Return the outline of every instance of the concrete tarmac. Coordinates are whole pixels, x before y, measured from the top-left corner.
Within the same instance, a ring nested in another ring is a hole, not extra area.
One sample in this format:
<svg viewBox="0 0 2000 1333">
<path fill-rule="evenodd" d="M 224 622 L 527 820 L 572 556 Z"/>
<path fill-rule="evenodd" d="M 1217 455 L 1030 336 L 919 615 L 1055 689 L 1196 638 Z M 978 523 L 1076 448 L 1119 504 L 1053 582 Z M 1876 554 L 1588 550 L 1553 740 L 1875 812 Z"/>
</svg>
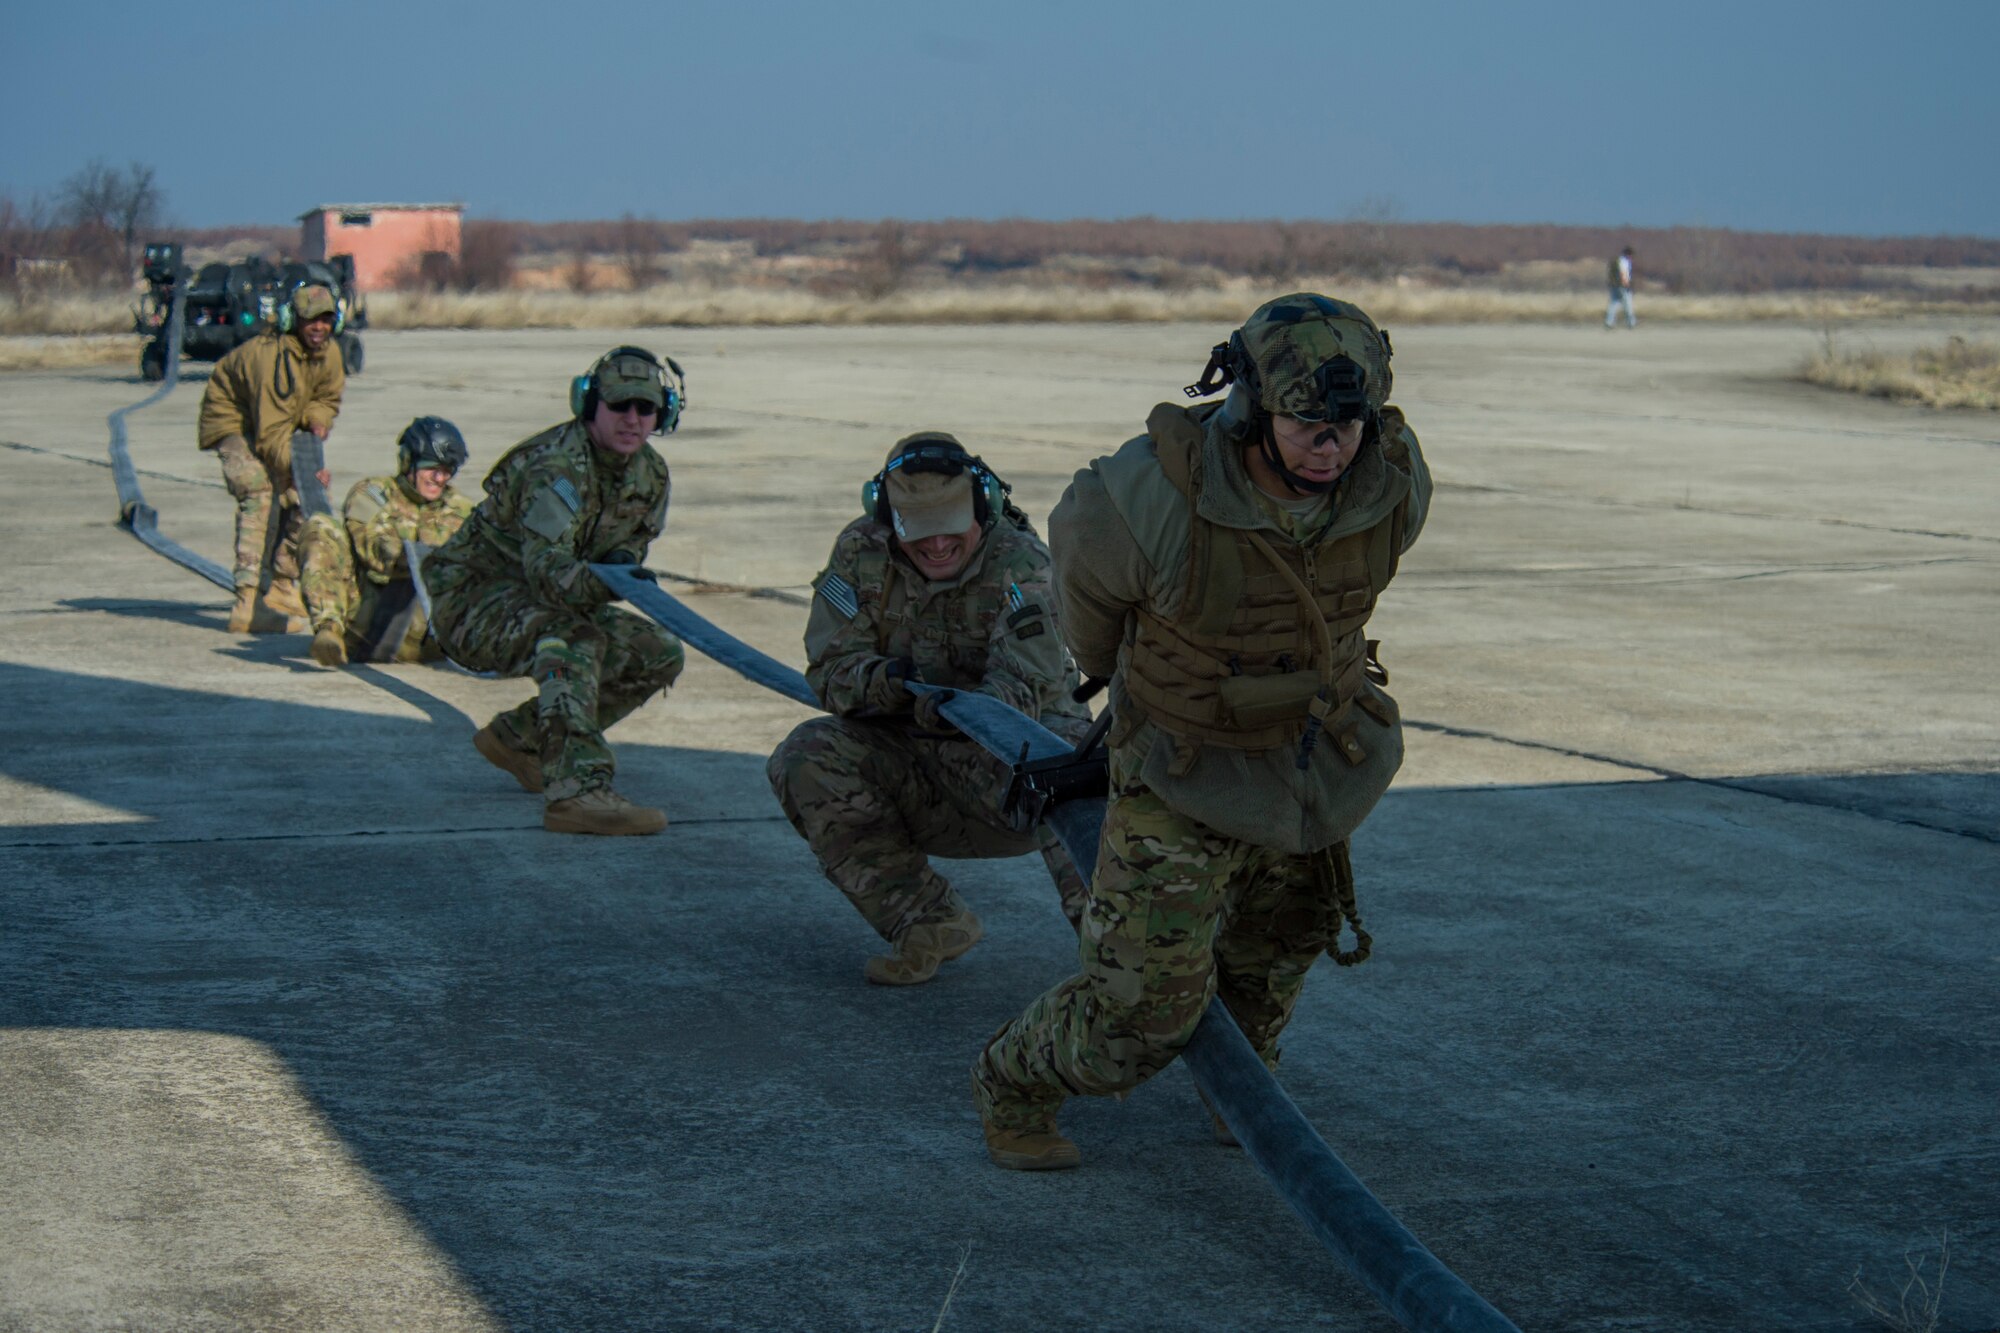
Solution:
<svg viewBox="0 0 2000 1333">
<path fill-rule="evenodd" d="M 473 729 L 528 688 L 425 667 L 318 669 L 303 637 L 228 636 L 224 596 L 118 530 L 103 417 L 149 392 L 128 369 L 0 375 L 0 1330 L 933 1328 L 975 1329 L 1390 1328 L 1237 1152 L 1215 1146 L 1185 1072 L 1064 1112 L 1083 1170 L 1023 1177 L 987 1165 L 964 1082 L 980 1042 L 1074 964 L 1074 948 L 1038 858 L 945 867 L 987 921 L 988 940 L 926 987 L 877 990 L 860 973 L 878 942 L 823 878 L 769 795 L 762 760 L 806 711 L 695 658 L 680 686 L 615 729 L 622 791 L 670 810 L 663 836 L 599 841 L 544 834 L 538 804 L 469 748 Z M 1894 1303 L 1907 1252 L 1950 1248 L 1940 1329 L 2000 1328 L 2000 414 L 1921 412 L 1790 383 L 1816 332 L 1767 326 L 1413 328 L 1397 332 L 1397 389 L 1439 481 L 1432 519 L 1374 622 L 1410 729 L 1406 769 L 1354 845 L 1373 961 L 1316 970 L 1286 1041 L 1282 1082 L 1339 1153 L 1447 1264 L 1525 1329 L 1854 1330 L 1869 1324 L 1845 1290 L 1856 1271 Z M 374 334 L 329 448 L 336 488 L 392 467 L 394 435 L 420 412 L 458 421 L 474 447 L 468 483 L 510 443 L 561 418 L 566 381 L 618 340 L 670 350 L 691 373 L 668 532 L 652 558 L 706 616 L 795 663 L 809 582 L 894 438 L 923 426 L 955 430 L 1043 517 L 1076 467 L 1118 445 L 1196 374 L 1223 327 L 1063 327 Z M 140 479 L 168 534 L 227 563 L 231 506 L 193 430 L 205 367 L 129 422 Z M 1983 329 L 1943 321 L 1850 331 L 1885 348 Z"/>
</svg>

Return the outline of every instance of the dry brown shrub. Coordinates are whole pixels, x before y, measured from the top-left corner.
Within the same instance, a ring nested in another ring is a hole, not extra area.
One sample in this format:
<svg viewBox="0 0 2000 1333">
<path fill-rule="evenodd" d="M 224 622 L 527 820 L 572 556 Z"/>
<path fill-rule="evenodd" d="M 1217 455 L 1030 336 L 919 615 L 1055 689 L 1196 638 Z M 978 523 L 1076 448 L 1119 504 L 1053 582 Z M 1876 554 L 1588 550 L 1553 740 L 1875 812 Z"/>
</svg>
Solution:
<svg viewBox="0 0 2000 1333">
<path fill-rule="evenodd" d="M 1474 282 L 1529 261 L 1593 262 L 1600 289 L 1604 263 L 1628 243 L 1636 248 L 1642 293 L 1783 292 L 1875 285 L 1904 290 L 1897 272 L 2000 268 L 2000 239 L 1944 236 L 1875 238 L 1740 232 L 1710 227 L 1632 228 L 1473 225 L 1399 221 L 1392 201 L 1370 201 L 1342 221 L 1168 221 L 1150 217 L 1052 222 L 1026 219 L 962 220 L 896 223 L 927 266 L 956 277 L 984 276 L 1004 280 L 1068 254 L 1120 265 L 1146 260 L 1171 262 L 1279 283 L 1330 273 L 1366 280 L 1428 270 Z M 882 223 L 846 220 L 714 219 L 653 224 L 664 251 L 682 252 L 698 241 L 743 244 L 760 259 L 836 253 L 858 255 L 877 242 Z M 616 253 L 616 223 L 521 224 L 524 254 Z"/>
<path fill-rule="evenodd" d="M 1089 281 L 916 285 L 873 299 L 837 281 L 824 287 L 678 284 L 636 293 L 597 291 L 582 294 L 553 289 L 467 294 L 384 293 L 371 303 L 371 323 L 378 328 L 587 328 L 1063 322 L 1235 322 L 1276 293 L 1270 283 L 1230 277 L 1187 288 Z M 1514 292 L 1475 288 L 1430 288 L 1392 283 L 1342 283 L 1336 289 L 1388 325 L 1459 323 L 1587 323 L 1602 320 L 1602 294 L 1594 292 Z M 1789 294 L 1651 297 L 1643 306 L 1649 321 L 1791 321 L 1805 324 L 1831 319 L 1887 318 L 1935 310 L 1935 306 L 1866 293 L 1842 298 Z M 1302 277 L 1302 285 L 1319 285 L 1328 280 Z"/>
<path fill-rule="evenodd" d="M 563 263 L 546 270 L 548 285 L 491 291 L 388 291 L 370 294 L 372 328 L 585 329 L 644 327 L 1071 322 L 1236 322 L 1280 289 L 1272 283 L 1200 270 L 1186 282 L 1127 272 L 1118 266 L 1026 272 L 1016 281 L 914 283 L 872 300 L 846 280 L 815 291 L 800 280 L 762 283 L 678 282 L 637 292 L 610 291 L 616 271 L 584 257 L 583 278 L 592 289 L 581 294 L 563 287 L 576 265 Z M 1400 282 L 1366 283 L 1305 275 L 1295 281 L 1352 298 L 1385 324 L 1498 323 L 1586 323 L 1602 320 L 1602 292 L 1437 286 Z M 1866 292 L 1831 297 L 1806 293 L 1688 296 L 1664 294 L 1641 299 L 1648 321 L 1789 321 L 1804 325 L 1938 313 L 1938 304 L 1918 298 Z M 129 297 L 104 294 L 21 300 L 0 295 L 0 335 L 113 334 L 132 328 Z M 1982 303 L 1953 304 L 1953 312 L 2000 314 L 2000 301 L 1990 292 Z"/>
<path fill-rule="evenodd" d="M 1851 1276 L 1847 1291 L 1851 1298 L 1879 1323 L 1896 1333 L 1935 1333 L 1940 1319 L 1943 1287 L 1950 1260 L 1950 1233 L 1945 1227 L 1939 1234 L 1935 1269 L 1928 1272 L 1932 1256 L 1928 1251 L 1906 1251 L 1904 1257 L 1906 1276 L 1896 1295 L 1896 1302 L 1893 1307 L 1867 1285 L 1859 1269 Z"/>
<path fill-rule="evenodd" d="M 462 224 L 460 260 L 453 285 L 459 291 L 503 290 L 512 285 L 520 243 L 517 223 L 489 220 L 472 220 Z"/>
<path fill-rule="evenodd" d="M 138 335 L 124 334 L 62 337 L 0 337 L 0 372 L 49 370 L 122 363 L 136 370 L 141 350 L 148 339 Z"/>
<path fill-rule="evenodd" d="M 1907 354 L 1890 354 L 1872 350 L 1843 351 L 1831 334 L 1799 370 L 1800 378 L 1825 387 L 1936 408 L 1958 407 L 2000 410 L 2000 345 L 1953 336 L 1942 346 L 1922 346 Z"/>
<path fill-rule="evenodd" d="M 662 241 L 656 223 L 627 213 L 619 221 L 615 234 L 616 263 L 626 289 L 639 292 L 654 285 L 661 279 Z"/>
<path fill-rule="evenodd" d="M 57 336 L 98 335 L 132 331 L 133 315 L 130 299 L 126 295 L 100 294 L 38 295 L 0 295 L 0 336 Z"/>
</svg>

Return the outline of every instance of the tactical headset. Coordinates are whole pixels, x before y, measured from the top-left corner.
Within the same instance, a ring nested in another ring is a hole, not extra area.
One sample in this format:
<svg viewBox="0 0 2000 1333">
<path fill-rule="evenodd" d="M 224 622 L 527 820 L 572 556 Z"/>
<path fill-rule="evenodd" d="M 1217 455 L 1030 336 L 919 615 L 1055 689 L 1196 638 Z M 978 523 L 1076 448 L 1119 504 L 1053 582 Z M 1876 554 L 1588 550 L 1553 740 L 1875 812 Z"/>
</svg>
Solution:
<svg viewBox="0 0 2000 1333">
<path fill-rule="evenodd" d="M 280 333 L 289 333 L 298 325 L 293 300 L 302 289 L 312 286 L 325 287 L 324 283 L 308 281 L 298 284 L 279 307 L 277 313 L 277 325 Z M 334 302 L 334 318 L 333 335 L 339 335 L 345 328 L 345 301 L 336 298 Z"/>
<path fill-rule="evenodd" d="M 580 420 L 587 420 L 594 415 L 600 399 L 598 379 L 601 371 L 609 362 L 622 357 L 637 357 L 653 368 L 664 396 L 664 405 L 656 415 L 655 435 L 664 435 L 675 431 L 684 403 L 685 373 L 670 356 L 663 366 L 661 360 L 645 349 L 626 344 L 613 349 L 600 357 L 586 374 L 574 378 L 570 383 L 569 402 L 573 415 Z"/>
<path fill-rule="evenodd" d="M 890 472 L 904 469 L 914 473 L 931 472 L 951 476 L 969 472 L 973 480 L 974 520 L 982 528 L 1006 509 L 1012 487 L 991 471 L 981 458 L 968 454 L 960 444 L 933 434 L 913 437 L 883 469 L 861 487 L 863 509 L 872 519 L 893 529 L 894 519 L 885 484 Z"/>
</svg>

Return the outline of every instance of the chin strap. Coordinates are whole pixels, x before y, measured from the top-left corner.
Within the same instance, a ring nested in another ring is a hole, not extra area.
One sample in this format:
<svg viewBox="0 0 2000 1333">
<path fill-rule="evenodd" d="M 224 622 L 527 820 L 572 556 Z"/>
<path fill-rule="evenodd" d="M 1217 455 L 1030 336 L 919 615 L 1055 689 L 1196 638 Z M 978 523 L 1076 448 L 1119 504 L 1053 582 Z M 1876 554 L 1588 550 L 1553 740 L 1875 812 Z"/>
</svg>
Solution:
<svg viewBox="0 0 2000 1333">
<path fill-rule="evenodd" d="M 1310 481 L 1292 472 L 1284 463 L 1275 443 L 1274 420 L 1270 413 L 1259 410 L 1258 415 L 1260 424 L 1259 447 L 1266 462 L 1277 474 L 1289 490 L 1301 495 L 1324 494 L 1330 491 L 1339 479 L 1338 475 L 1324 482 Z M 1334 432 L 1330 427 L 1315 437 L 1314 447 Z"/>
<path fill-rule="evenodd" d="M 1289 489 L 1298 494 L 1325 494 L 1338 484 L 1344 472 L 1322 483 L 1309 481 L 1290 471 L 1284 464 L 1276 446 L 1273 416 L 1259 409 L 1258 415 L 1261 425 L 1259 446 L 1264 459 Z M 1365 418 L 1363 446 L 1371 439 L 1380 438 L 1380 412 L 1371 410 Z M 1315 435 L 1312 447 L 1316 448 L 1335 433 L 1334 426 L 1330 424 Z"/>
</svg>

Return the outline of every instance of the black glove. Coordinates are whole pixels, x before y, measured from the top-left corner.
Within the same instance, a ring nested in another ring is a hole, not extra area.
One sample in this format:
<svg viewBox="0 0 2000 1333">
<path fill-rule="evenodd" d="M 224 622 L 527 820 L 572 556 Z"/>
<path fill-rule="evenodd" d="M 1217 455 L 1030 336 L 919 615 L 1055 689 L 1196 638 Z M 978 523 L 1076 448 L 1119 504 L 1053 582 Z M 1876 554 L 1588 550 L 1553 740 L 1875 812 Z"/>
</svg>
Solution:
<svg viewBox="0 0 2000 1333">
<path fill-rule="evenodd" d="M 868 693 L 868 702 L 878 715 L 907 713 L 911 709 L 913 697 L 905 687 L 905 681 L 921 679 L 912 660 L 903 658 L 885 659 L 873 669 L 873 677 Z"/>
<path fill-rule="evenodd" d="M 596 563 L 621 567 L 632 576 L 657 584 L 657 575 L 652 571 L 638 564 L 637 556 L 630 552 L 622 550 L 611 552 Z M 605 589 L 613 601 L 622 601 L 622 596 L 606 582 Z"/>
<path fill-rule="evenodd" d="M 635 576 L 657 584 L 657 575 L 649 569 L 639 564 L 638 556 L 629 551 L 619 550 L 607 555 L 597 563 L 609 565 L 629 567 L 628 572 Z"/>
<path fill-rule="evenodd" d="M 948 688 L 916 696 L 913 708 L 913 718 L 918 727 L 924 731 L 950 735 L 959 735 L 957 726 L 942 714 L 942 706 L 955 697 L 956 692 Z"/>
</svg>

